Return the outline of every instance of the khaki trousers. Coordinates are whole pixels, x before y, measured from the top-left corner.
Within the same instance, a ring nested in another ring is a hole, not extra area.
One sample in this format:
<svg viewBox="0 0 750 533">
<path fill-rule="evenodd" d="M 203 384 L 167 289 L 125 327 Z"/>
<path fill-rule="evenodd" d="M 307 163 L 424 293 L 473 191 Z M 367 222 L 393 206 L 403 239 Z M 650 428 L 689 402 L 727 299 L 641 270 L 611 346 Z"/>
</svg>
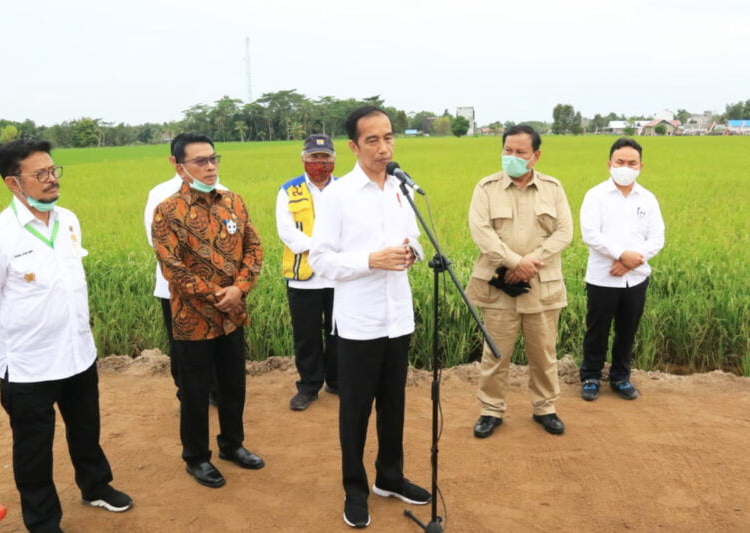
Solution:
<svg viewBox="0 0 750 533">
<path fill-rule="evenodd" d="M 506 411 L 505 392 L 507 387 L 510 360 L 520 330 L 523 334 L 526 355 L 529 363 L 529 392 L 534 415 L 543 415 L 555 412 L 554 402 L 559 398 L 560 392 L 557 367 L 556 344 L 560 309 L 547 310 L 539 313 L 523 314 L 511 310 L 483 308 L 485 326 L 503 357 L 496 359 L 485 342 L 481 362 L 479 388 L 477 396 L 482 405 L 481 415 L 488 415 L 502 418 Z"/>
</svg>

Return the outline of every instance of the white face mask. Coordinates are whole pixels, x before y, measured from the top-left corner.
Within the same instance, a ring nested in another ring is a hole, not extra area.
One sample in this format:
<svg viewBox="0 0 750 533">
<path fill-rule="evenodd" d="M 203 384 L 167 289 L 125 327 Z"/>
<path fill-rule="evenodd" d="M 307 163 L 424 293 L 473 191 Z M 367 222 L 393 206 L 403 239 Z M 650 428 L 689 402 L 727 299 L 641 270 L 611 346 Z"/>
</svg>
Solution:
<svg viewBox="0 0 750 533">
<path fill-rule="evenodd" d="M 617 185 L 626 187 L 634 183 L 638 176 L 639 176 L 640 170 L 631 168 L 626 166 L 620 167 L 610 167 L 610 175 Z"/>
</svg>

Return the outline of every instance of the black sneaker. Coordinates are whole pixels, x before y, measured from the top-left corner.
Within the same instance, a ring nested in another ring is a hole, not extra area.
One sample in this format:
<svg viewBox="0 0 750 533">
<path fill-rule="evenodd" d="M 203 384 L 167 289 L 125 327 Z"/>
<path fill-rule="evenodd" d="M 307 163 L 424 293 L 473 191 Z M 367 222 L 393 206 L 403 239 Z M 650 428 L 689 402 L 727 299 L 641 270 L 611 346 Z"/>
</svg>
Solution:
<svg viewBox="0 0 750 533">
<path fill-rule="evenodd" d="M 388 490 L 378 487 L 375 483 L 372 488 L 374 493 L 375 494 L 382 497 L 395 497 L 406 503 L 419 505 L 428 504 L 431 500 L 431 494 L 421 487 L 410 482 L 409 480 L 404 478 L 401 489 Z"/>
<path fill-rule="evenodd" d="M 370 517 L 366 500 L 357 500 L 346 498 L 343 516 L 344 522 L 351 527 L 360 529 L 369 526 L 370 522 Z"/>
<path fill-rule="evenodd" d="M 112 486 L 108 485 L 103 491 L 95 497 L 89 498 L 84 497 L 81 503 L 94 507 L 101 507 L 112 512 L 123 512 L 129 509 L 133 504 L 132 498 L 123 492 L 116 490 Z"/>
<path fill-rule="evenodd" d="M 623 380 L 621 381 L 611 382 L 611 386 L 614 392 L 624 399 L 631 400 L 636 399 L 639 395 L 638 390 L 627 380 Z"/>
<path fill-rule="evenodd" d="M 599 380 L 593 379 L 587 379 L 582 383 L 581 398 L 587 401 L 592 401 L 597 399 L 599 395 L 600 385 Z"/>
<path fill-rule="evenodd" d="M 316 393 L 309 394 L 307 393 L 298 392 L 290 401 L 290 409 L 297 411 L 301 411 L 307 409 L 312 401 L 318 400 L 318 394 Z"/>
</svg>

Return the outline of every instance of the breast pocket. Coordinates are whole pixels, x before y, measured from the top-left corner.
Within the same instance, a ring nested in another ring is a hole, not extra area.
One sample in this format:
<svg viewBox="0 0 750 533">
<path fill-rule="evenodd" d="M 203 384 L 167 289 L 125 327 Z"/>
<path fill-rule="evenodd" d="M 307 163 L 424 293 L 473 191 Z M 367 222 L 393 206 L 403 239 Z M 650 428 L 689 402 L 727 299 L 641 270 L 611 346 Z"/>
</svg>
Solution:
<svg viewBox="0 0 750 533">
<path fill-rule="evenodd" d="M 36 292 L 37 290 L 41 292 L 46 290 L 53 285 L 54 281 L 51 277 L 52 265 L 46 264 L 44 259 L 37 256 L 37 254 L 30 254 L 11 260 L 9 267 L 9 281 L 18 286 L 23 286 L 25 291 Z"/>
<path fill-rule="evenodd" d="M 535 207 L 535 213 L 539 230 L 542 237 L 545 238 L 549 236 L 556 231 L 558 223 L 556 209 L 551 205 L 542 204 Z"/>
<path fill-rule="evenodd" d="M 497 234 L 502 240 L 507 241 L 511 238 L 513 215 L 513 209 L 509 206 L 491 206 L 490 211 L 490 216 L 493 228 Z"/>
</svg>

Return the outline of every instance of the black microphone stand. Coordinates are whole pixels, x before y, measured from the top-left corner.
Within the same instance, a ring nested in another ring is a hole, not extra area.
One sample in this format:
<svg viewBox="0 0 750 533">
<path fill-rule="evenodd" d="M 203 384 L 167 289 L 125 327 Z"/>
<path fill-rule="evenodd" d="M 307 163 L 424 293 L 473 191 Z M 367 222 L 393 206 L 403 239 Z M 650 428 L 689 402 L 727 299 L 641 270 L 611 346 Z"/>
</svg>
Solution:
<svg viewBox="0 0 750 533">
<path fill-rule="evenodd" d="M 433 321 L 432 356 L 433 378 L 431 389 L 432 411 L 432 436 L 431 459 L 432 476 L 431 499 L 431 521 L 425 525 L 408 509 L 404 511 L 404 515 L 414 521 L 427 533 L 442 533 L 443 529 L 441 525 L 442 518 L 437 516 L 438 474 L 438 454 L 439 426 L 438 422 L 440 399 L 440 359 L 438 353 L 439 303 L 439 274 L 447 271 L 460 295 L 471 313 L 491 351 L 496 358 L 502 357 L 478 314 L 470 302 L 461 285 L 451 267 L 451 263 L 442 252 L 439 244 L 415 204 L 405 182 L 401 180 L 400 188 L 403 194 L 407 199 L 425 233 L 435 249 L 436 253 L 428 265 L 434 271 L 433 294 Z"/>
</svg>

